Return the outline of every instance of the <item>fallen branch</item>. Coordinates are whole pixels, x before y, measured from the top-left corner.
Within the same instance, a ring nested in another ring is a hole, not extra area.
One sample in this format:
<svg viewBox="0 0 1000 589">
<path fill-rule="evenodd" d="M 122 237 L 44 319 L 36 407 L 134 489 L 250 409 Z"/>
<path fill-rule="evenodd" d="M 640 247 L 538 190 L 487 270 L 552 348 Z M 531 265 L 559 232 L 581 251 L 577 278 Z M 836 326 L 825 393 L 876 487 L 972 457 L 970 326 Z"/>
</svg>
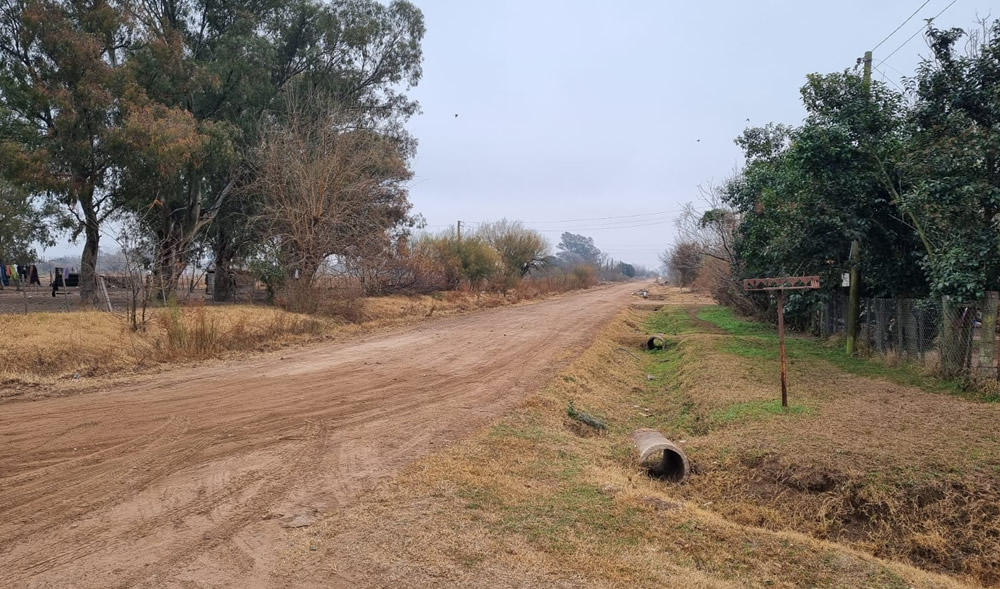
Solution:
<svg viewBox="0 0 1000 589">
<path fill-rule="evenodd" d="M 631 356 L 636 360 L 640 360 L 640 358 L 628 350 L 623 347 L 619 347 L 618 350 L 626 353 Z"/>
</svg>

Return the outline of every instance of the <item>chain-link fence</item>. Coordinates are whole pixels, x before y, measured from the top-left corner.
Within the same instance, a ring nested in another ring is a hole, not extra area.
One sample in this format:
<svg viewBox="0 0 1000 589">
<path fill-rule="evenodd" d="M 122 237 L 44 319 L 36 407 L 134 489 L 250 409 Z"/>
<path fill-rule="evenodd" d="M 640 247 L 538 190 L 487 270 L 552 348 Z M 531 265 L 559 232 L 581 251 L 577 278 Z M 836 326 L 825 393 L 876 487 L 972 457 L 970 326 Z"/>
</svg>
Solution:
<svg viewBox="0 0 1000 589">
<path fill-rule="evenodd" d="M 998 339 L 998 293 L 992 292 L 978 302 L 960 302 L 946 299 L 861 299 L 859 314 L 858 347 L 859 352 L 927 366 L 944 376 L 1000 379 L 1000 343 Z M 828 337 L 846 332 L 848 302 L 846 296 L 837 296 L 819 307 L 814 318 L 814 330 L 819 336 Z"/>
</svg>

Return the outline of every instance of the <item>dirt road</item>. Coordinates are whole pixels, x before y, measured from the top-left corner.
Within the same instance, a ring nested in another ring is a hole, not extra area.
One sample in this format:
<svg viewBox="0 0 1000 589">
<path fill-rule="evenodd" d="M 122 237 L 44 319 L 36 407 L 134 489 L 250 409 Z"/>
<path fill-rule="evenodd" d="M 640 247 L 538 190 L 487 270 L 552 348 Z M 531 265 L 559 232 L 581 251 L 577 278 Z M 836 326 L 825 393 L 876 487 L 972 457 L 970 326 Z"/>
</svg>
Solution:
<svg viewBox="0 0 1000 589">
<path fill-rule="evenodd" d="M 0 405 L 0 587 L 285 587 L 280 561 L 291 540 L 291 529 L 335 512 L 409 462 L 477 428 L 547 382 L 625 302 L 634 285 L 618 285 L 541 302 L 423 323 L 390 335 L 373 336 L 354 342 L 303 348 L 291 353 L 211 368 L 188 368 L 92 394 Z"/>
</svg>

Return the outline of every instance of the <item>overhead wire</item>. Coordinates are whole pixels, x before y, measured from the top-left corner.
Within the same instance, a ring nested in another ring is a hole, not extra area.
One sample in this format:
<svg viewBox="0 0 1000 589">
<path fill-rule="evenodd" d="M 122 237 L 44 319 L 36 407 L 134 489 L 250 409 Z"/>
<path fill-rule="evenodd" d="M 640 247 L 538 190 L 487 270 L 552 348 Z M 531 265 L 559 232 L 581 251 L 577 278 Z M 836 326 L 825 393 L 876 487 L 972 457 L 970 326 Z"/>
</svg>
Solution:
<svg viewBox="0 0 1000 589">
<path fill-rule="evenodd" d="M 629 215 L 625 215 L 571 219 L 557 220 L 523 221 L 526 223 L 536 223 L 541 224 L 579 222 L 586 221 L 595 221 L 613 219 L 622 219 L 639 217 L 654 216 L 681 212 L 685 209 L 678 209 L 674 210 L 669 210 L 635 214 Z"/>
<path fill-rule="evenodd" d="M 901 91 L 901 92 L 905 92 L 904 88 L 891 78 L 882 70 L 875 65 L 874 70 L 881 74 L 884 81 L 887 81 L 893 85 Z"/>
<path fill-rule="evenodd" d="M 648 223 L 641 223 L 629 225 L 599 226 L 585 226 L 542 229 L 536 229 L 537 231 L 544 232 L 582 231 L 595 231 L 619 229 L 625 229 L 641 227 L 647 227 L 668 224 L 672 222 L 672 219 L 667 219 Z"/>
<path fill-rule="evenodd" d="M 597 230 L 652 226 L 672 222 L 675 214 L 682 212 L 686 209 L 677 209 L 634 214 L 559 220 L 520 221 L 526 225 L 550 226 L 574 223 L 582 223 L 578 225 L 567 225 L 557 229 L 537 229 L 541 231 L 550 232 L 572 230 Z M 455 223 L 426 225 L 423 229 L 447 228 L 454 227 Z M 478 221 L 476 222 L 463 222 L 463 227 L 473 228 L 475 226 L 490 223 L 490 221 Z"/>
<path fill-rule="evenodd" d="M 935 20 L 957 2 L 957 0 L 951 0 L 953 1 L 932 18 L 928 19 L 926 24 L 918 30 L 888 55 L 884 58 L 880 60 L 877 66 L 881 66 L 885 61 L 889 59 L 910 42 L 914 38 L 918 35 Z"/>
<path fill-rule="evenodd" d="M 887 41 L 897 32 L 904 26 L 926 6 L 931 0 L 925 0 L 921 6 L 908 17 L 898 26 L 877 44 L 871 49 L 872 53 Z"/>
</svg>

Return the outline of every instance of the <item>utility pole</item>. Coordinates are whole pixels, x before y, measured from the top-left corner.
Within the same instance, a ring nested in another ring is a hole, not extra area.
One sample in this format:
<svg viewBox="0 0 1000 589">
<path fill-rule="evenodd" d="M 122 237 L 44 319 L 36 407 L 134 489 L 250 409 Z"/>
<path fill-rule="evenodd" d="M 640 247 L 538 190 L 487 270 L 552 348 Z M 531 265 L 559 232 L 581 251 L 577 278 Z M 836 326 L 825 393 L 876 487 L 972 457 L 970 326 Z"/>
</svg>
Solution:
<svg viewBox="0 0 1000 589">
<path fill-rule="evenodd" d="M 462 221 L 458 219 L 457 224 L 457 241 L 461 243 L 461 237 Z"/>
<path fill-rule="evenodd" d="M 856 349 L 856 343 L 859 321 L 860 299 L 860 262 L 861 244 L 859 239 L 853 239 L 849 257 L 850 269 L 850 275 L 849 296 L 846 347 L 847 355 L 853 355 Z M 867 51 L 864 56 L 863 67 L 863 82 L 866 93 L 870 93 L 871 77 L 873 56 L 871 51 Z"/>
</svg>

